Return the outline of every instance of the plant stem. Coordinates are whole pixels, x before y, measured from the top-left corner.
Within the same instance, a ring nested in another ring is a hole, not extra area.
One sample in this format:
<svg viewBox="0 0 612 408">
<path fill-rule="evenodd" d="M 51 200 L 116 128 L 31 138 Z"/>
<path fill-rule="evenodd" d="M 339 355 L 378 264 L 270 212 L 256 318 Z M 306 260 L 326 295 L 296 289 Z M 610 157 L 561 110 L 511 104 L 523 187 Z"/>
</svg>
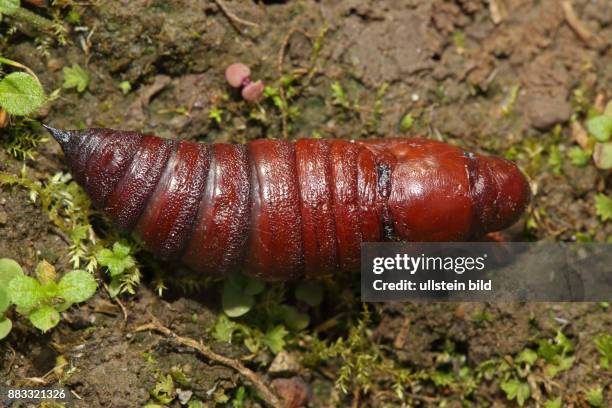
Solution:
<svg viewBox="0 0 612 408">
<path fill-rule="evenodd" d="M 29 10 L 19 7 L 9 16 L 19 21 L 27 23 L 31 25 L 35 28 L 39 30 L 46 31 L 53 31 L 54 25 L 52 21 L 37 14 Z"/>
<path fill-rule="evenodd" d="M 17 68 L 22 69 L 32 76 L 40 85 L 40 81 L 39 79 L 33 71 L 28 67 L 18 62 L 0 56 L 0 64 L 3 64 L 10 65 Z"/>
</svg>

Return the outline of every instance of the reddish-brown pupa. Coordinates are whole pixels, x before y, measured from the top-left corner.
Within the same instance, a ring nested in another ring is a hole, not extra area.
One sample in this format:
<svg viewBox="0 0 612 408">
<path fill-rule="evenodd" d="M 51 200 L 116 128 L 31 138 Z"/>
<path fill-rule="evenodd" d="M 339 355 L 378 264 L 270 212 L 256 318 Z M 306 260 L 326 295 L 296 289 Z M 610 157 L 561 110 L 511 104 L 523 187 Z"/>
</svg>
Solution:
<svg viewBox="0 0 612 408">
<path fill-rule="evenodd" d="M 455 147 L 431 140 L 408 138 L 377 139 L 361 141 L 306 139 L 296 141 L 256 140 L 243 145 L 209 144 L 170 140 L 137 133 L 105 129 L 70 131 L 48 128 L 63 149 L 74 178 L 88 193 L 94 205 L 105 213 L 119 229 L 134 232 L 148 250 L 165 259 L 179 259 L 195 270 L 219 275 L 235 269 L 268 280 L 284 280 L 322 275 L 338 270 L 356 269 L 359 264 L 361 242 L 394 240 L 411 241 L 456 241 L 472 239 L 507 227 L 519 218 L 529 200 L 530 192 L 526 179 L 514 164 L 503 159 L 472 154 Z"/>
</svg>

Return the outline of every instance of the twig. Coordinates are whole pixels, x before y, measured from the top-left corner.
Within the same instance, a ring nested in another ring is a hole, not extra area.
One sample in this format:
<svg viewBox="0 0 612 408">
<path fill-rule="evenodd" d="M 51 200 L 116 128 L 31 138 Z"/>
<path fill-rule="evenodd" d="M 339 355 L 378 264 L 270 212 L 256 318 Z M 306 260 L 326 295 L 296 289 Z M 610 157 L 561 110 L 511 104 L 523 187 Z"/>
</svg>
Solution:
<svg viewBox="0 0 612 408">
<path fill-rule="evenodd" d="M 491 18 L 491 19 L 495 25 L 499 24 L 503 21 L 505 12 L 504 6 L 497 1 L 499 0 L 489 0 L 489 10 Z"/>
<path fill-rule="evenodd" d="M 116 297 L 110 296 L 110 290 L 107 284 L 103 282 L 104 287 L 112 301 L 113 301 L 118 304 L 122 311 L 123 315 L 123 326 L 125 327 L 126 324 L 128 319 L 128 314 L 127 310 L 121 301 Z"/>
<path fill-rule="evenodd" d="M 357 408 L 360 406 L 361 396 L 361 389 L 358 387 L 356 387 L 353 392 L 353 399 L 352 401 L 351 408 Z"/>
<path fill-rule="evenodd" d="M 565 19 L 570 27 L 578 36 L 584 43 L 590 44 L 593 38 L 593 34 L 584 26 L 577 16 L 570 0 L 566 0 L 561 3 L 565 15 Z"/>
<path fill-rule="evenodd" d="M 65 243 L 68 245 L 72 245 L 72 242 L 68 236 L 61 230 L 58 227 L 52 226 L 48 228 L 50 229 L 50 231 L 58 237 Z"/>
<path fill-rule="evenodd" d="M 11 358 L 7 367 L 4 373 L 4 375 L 8 375 L 11 371 L 17 356 L 16 352 L 12 346 L 8 344 L 6 344 L 7 346 L 10 350 L 12 354 Z"/>
<path fill-rule="evenodd" d="M 190 338 L 179 336 L 171 330 L 160 323 L 153 317 L 153 322 L 139 326 L 134 329 L 134 332 L 151 331 L 156 331 L 168 337 L 177 344 L 195 349 L 208 359 L 234 369 L 252 383 L 261 394 L 263 399 L 271 406 L 275 408 L 281 408 L 284 406 L 280 400 L 262 380 L 251 370 L 243 365 L 238 361 L 216 353 L 203 343 Z"/>
<path fill-rule="evenodd" d="M 246 26 L 254 27 L 258 28 L 259 26 L 258 24 L 238 17 L 234 13 L 229 10 L 222 0 L 214 0 L 215 3 L 230 20 Z"/>
<path fill-rule="evenodd" d="M 410 331 L 411 321 L 410 319 L 406 317 L 403 322 L 399 332 L 395 339 L 394 340 L 393 344 L 394 348 L 399 349 L 403 349 Z"/>
</svg>

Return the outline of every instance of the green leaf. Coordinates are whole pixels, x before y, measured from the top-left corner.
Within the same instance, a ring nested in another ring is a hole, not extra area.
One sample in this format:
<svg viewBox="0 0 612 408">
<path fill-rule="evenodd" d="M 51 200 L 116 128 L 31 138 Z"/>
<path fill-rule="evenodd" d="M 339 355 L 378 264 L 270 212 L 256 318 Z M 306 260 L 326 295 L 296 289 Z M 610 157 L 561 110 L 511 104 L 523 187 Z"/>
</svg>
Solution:
<svg viewBox="0 0 612 408">
<path fill-rule="evenodd" d="M 4 319 L 0 319 L 0 340 L 1 340 L 8 336 L 12 328 L 12 322 L 10 319 L 2 318 Z"/>
<path fill-rule="evenodd" d="M 282 309 L 283 320 L 287 326 L 291 329 L 295 331 L 299 331 L 305 329 L 310 323 L 310 318 L 308 314 L 299 312 L 295 307 L 290 306 L 286 305 L 282 305 Z"/>
<path fill-rule="evenodd" d="M 587 129 L 592 136 L 600 142 L 607 142 L 612 134 L 612 116 L 603 115 L 599 115 L 591 118 L 586 122 Z"/>
<path fill-rule="evenodd" d="M 237 324 L 229 319 L 225 314 L 220 314 L 215 323 L 213 333 L 213 337 L 219 341 L 227 342 L 231 342 L 233 334 L 237 329 Z"/>
<path fill-rule="evenodd" d="M 554 344 L 547 340 L 540 340 L 538 350 L 538 355 L 543 358 L 547 362 L 554 363 L 557 357 L 561 355 L 562 351 L 562 347 L 560 345 Z"/>
<path fill-rule="evenodd" d="M 89 226 L 87 225 L 76 225 L 70 232 L 70 237 L 71 241 L 76 243 L 84 240 L 87 238 L 87 234 L 89 230 Z"/>
<path fill-rule="evenodd" d="M 538 357 L 538 354 L 534 351 L 528 348 L 527 348 L 521 352 L 517 357 L 515 361 L 518 363 L 525 363 L 529 365 L 533 365 L 536 361 Z"/>
<path fill-rule="evenodd" d="M 0 320 L 3 316 L 3 315 L 8 308 L 10 304 L 10 298 L 7 292 L 4 287 L 0 287 Z"/>
<path fill-rule="evenodd" d="M 412 113 L 406 113 L 403 117 L 400 122 L 399 126 L 399 130 L 402 132 L 406 132 L 413 127 L 414 120 L 411 114 Z"/>
<path fill-rule="evenodd" d="M 522 407 L 527 399 L 531 396 L 531 391 L 529 385 L 516 379 L 511 379 L 500 384 L 502 389 L 506 394 L 508 400 L 516 399 L 518 405 Z"/>
<path fill-rule="evenodd" d="M 15 72 L 4 77 L 0 82 L 0 104 L 9 114 L 23 116 L 30 114 L 39 108 L 45 101 L 44 91 L 40 83 L 33 77 L 27 73 L 19 72 Z"/>
<path fill-rule="evenodd" d="M 562 348 L 562 353 L 568 353 L 574 350 L 574 347 L 570 340 L 560 331 L 558 331 L 556 337 L 555 335 L 555 340 Z"/>
<path fill-rule="evenodd" d="M 20 265 L 15 261 L 11 259 L 3 258 L 0 261 L 0 287 L 7 287 L 12 279 L 18 276 L 23 275 L 23 271 Z"/>
<path fill-rule="evenodd" d="M 569 357 L 565 357 L 557 356 L 554 363 L 548 364 L 545 367 L 545 372 L 548 377 L 553 378 L 559 373 L 567 370 L 572 367 L 573 363 L 574 363 L 575 357 L 571 356 Z"/>
<path fill-rule="evenodd" d="M 603 194 L 597 194 L 595 197 L 595 205 L 596 213 L 601 219 L 603 221 L 612 220 L 612 198 L 609 197 Z"/>
<path fill-rule="evenodd" d="M 560 174 L 561 169 L 562 159 L 560 151 L 558 147 L 559 146 L 553 145 L 551 148 L 548 161 L 548 164 L 552 169 L 553 174 Z"/>
<path fill-rule="evenodd" d="M 249 312 L 253 306 L 255 302 L 254 296 L 246 294 L 228 280 L 226 280 L 223 290 L 222 299 L 222 304 L 223 310 L 229 317 L 239 317 Z"/>
<path fill-rule="evenodd" d="M 132 87 L 129 81 L 123 81 L 119 84 L 119 88 L 124 95 L 126 95 L 131 91 Z"/>
<path fill-rule="evenodd" d="M 130 256 L 130 247 L 119 242 L 115 242 L 112 250 L 104 248 L 100 250 L 96 253 L 96 257 L 100 265 L 107 267 L 110 273 L 111 277 L 114 277 L 121 274 L 127 270 L 135 266 L 135 262 L 132 256 Z"/>
<path fill-rule="evenodd" d="M 58 297 L 58 285 L 56 282 L 52 281 L 50 282 L 42 283 L 41 286 L 41 293 L 42 299 L 49 300 Z"/>
<path fill-rule="evenodd" d="M 338 81 L 334 81 L 331 86 L 333 103 L 341 106 L 347 109 L 350 108 L 350 103 L 346 94 L 340 83 Z"/>
<path fill-rule="evenodd" d="M 96 281 L 92 275 L 86 271 L 82 270 L 77 270 L 67 273 L 60 281 L 58 291 L 59 295 L 68 303 L 73 304 L 82 302 L 90 298 L 96 291 L 98 286 Z"/>
<path fill-rule="evenodd" d="M 284 349 L 286 343 L 285 338 L 288 334 L 288 332 L 283 325 L 278 325 L 266 332 L 264 337 L 263 342 L 274 354 L 278 354 L 280 352 Z"/>
<path fill-rule="evenodd" d="M 297 299 L 302 301 L 313 307 L 319 306 L 322 301 L 323 297 L 323 288 L 319 283 L 315 282 L 302 282 L 297 286 L 296 290 L 295 295 Z"/>
<path fill-rule="evenodd" d="M 588 164 L 591 159 L 591 152 L 585 150 L 578 146 L 570 147 L 567 152 L 567 156 L 569 157 L 570 161 L 573 165 L 578 167 L 582 167 Z"/>
<path fill-rule="evenodd" d="M 562 408 L 562 401 L 561 397 L 557 397 L 557 398 L 553 400 L 549 400 L 545 402 L 543 407 L 546 408 Z"/>
<path fill-rule="evenodd" d="M 90 82 L 90 77 L 88 73 L 82 68 L 77 64 L 73 64 L 72 67 L 63 67 L 64 81 L 63 88 L 69 89 L 70 88 L 76 88 L 77 92 L 81 93 L 86 90 Z"/>
<path fill-rule="evenodd" d="M 60 320 L 60 316 L 58 311 L 54 308 L 50 306 L 44 306 L 38 309 L 37 309 L 29 315 L 29 319 L 32 324 L 41 331 L 45 332 L 56 326 Z"/>
<path fill-rule="evenodd" d="M 608 369 L 612 360 L 612 335 L 605 333 L 607 334 L 602 334 L 596 337 L 594 341 L 597 349 L 601 356 L 601 363 L 602 367 Z"/>
<path fill-rule="evenodd" d="M 13 303 L 17 306 L 19 313 L 27 315 L 34 308 L 44 299 L 44 292 L 39 282 L 32 277 L 21 275 L 12 279 L 9 285 L 8 290 L 11 301 Z"/>
<path fill-rule="evenodd" d="M 156 400 L 163 404 L 167 405 L 171 403 L 176 397 L 175 386 L 172 377 L 168 374 L 160 378 L 154 388 L 151 392 L 151 396 Z"/>
<path fill-rule="evenodd" d="M 111 279 L 108 290 L 109 293 L 112 298 L 116 297 L 121 293 L 122 287 L 122 283 L 120 278 L 116 277 Z"/>
<path fill-rule="evenodd" d="M 15 13 L 20 6 L 20 0 L 0 0 L 0 14 L 11 15 Z"/>
<path fill-rule="evenodd" d="M 597 386 L 588 391 L 586 397 L 589 404 L 593 407 L 599 408 L 604 406 L 604 403 L 603 390 L 601 386 Z"/>
</svg>

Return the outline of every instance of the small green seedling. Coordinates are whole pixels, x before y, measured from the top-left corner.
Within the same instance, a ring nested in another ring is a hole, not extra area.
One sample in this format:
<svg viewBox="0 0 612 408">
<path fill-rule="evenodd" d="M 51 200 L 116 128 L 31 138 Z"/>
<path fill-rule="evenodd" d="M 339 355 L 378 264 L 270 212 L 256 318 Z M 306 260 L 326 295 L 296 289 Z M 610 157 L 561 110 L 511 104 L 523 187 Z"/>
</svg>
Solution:
<svg viewBox="0 0 612 408">
<path fill-rule="evenodd" d="M 561 397 L 557 397 L 556 399 L 549 400 L 544 403 L 544 408 L 562 408 L 562 401 Z"/>
<path fill-rule="evenodd" d="M 538 356 L 544 360 L 545 364 L 544 371 L 551 379 L 559 373 L 567 370 L 572 367 L 576 356 L 573 355 L 574 347 L 570 341 L 562 332 L 558 332 L 554 339 L 540 340 L 537 352 Z"/>
<path fill-rule="evenodd" d="M 249 312 L 255 303 L 255 295 L 259 294 L 265 289 L 265 285 L 261 282 L 257 280 L 241 274 L 232 274 L 225 280 L 222 297 L 222 304 L 224 312 L 230 317 L 239 317 Z"/>
<path fill-rule="evenodd" d="M 577 167 L 584 167 L 590 162 L 591 158 L 592 152 L 589 150 L 584 149 L 578 146 L 573 146 L 567 150 L 567 155 L 573 165 Z"/>
<path fill-rule="evenodd" d="M 67 89 L 74 88 L 76 89 L 78 93 L 83 93 L 88 87 L 90 83 L 90 76 L 87 71 L 86 71 L 77 64 L 73 64 L 72 67 L 63 67 L 64 81 L 63 88 Z"/>
<path fill-rule="evenodd" d="M 132 89 L 132 87 L 129 81 L 121 81 L 123 82 L 119 83 L 119 88 L 123 94 L 123 95 L 127 95 Z"/>
<path fill-rule="evenodd" d="M 12 328 L 12 321 L 4 316 L 10 305 L 10 297 L 7 289 L 11 281 L 16 277 L 23 274 L 21 267 L 18 263 L 11 259 L 2 258 L 4 259 L 0 259 L 0 340 L 8 336 Z"/>
<path fill-rule="evenodd" d="M 605 333 L 607 334 L 602 334 L 595 338 L 595 345 L 601 356 L 600 359 L 600 364 L 603 368 L 607 369 L 612 366 L 612 335 Z"/>
<path fill-rule="evenodd" d="M 604 401 L 603 390 L 601 386 L 596 386 L 587 391 L 586 396 L 587 401 L 590 406 L 597 408 L 604 407 Z"/>
<path fill-rule="evenodd" d="M 605 113 L 604 114 L 592 117 L 586 123 L 587 129 L 592 136 L 598 141 L 603 143 L 609 141 L 612 135 L 612 114 L 609 115 Z"/>
<path fill-rule="evenodd" d="M 134 287 L 138 284 L 140 276 L 135 260 L 131 254 L 131 249 L 129 245 L 118 241 L 114 243 L 112 249 L 104 248 L 96 252 L 96 258 L 99 264 L 107 268 L 109 272 L 111 279 L 109 287 L 109 291 L 112 297 L 114 297 L 123 292 L 134 293 Z"/>
<path fill-rule="evenodd" d="M 521 381 L 515 378 L 511 379 L 501 383 L 500 386 L 506 394 L 508 400 L 516 400 L 517 404 L 522 407 L 531 395 L 531 390 L 529 384 L 526 382 Z"/>
<path fill-rule="evenodd" d="M 406 132 L 411 129 L 414 123 L 414 119 L 411 113 L 406 113 L 402 118 L 399 124 L 399 130 L 402 132 Z"/>
<path fill-rule="evenodd" d="M 60 319 L 59 313 L 66 310 L 74 304 L 82 302 L 92 297 L 97 288 L 97 283 L 91 274 L 83 270 L 74 270 L 64 275 L 59 282 L 56 281 L 57 275 L 54 267 L 46 261 L 41 261 L 36 268 L 36 279 L 21 273 L 17 275 L 9 282 L 8 289 L 11 303 L 15 304 L 18 313 L 29 318 L 30 322 L 41 331 L 45 332 L 56 326 Z"/>
<path fill-rule="evenodd" d="M 604 194 L 597 194 L 595 197 L 595 204 L 596 214 L 600 217 L 602 221 L 612 220 L 612 198 L 607 196 Z"/>
</svg>

